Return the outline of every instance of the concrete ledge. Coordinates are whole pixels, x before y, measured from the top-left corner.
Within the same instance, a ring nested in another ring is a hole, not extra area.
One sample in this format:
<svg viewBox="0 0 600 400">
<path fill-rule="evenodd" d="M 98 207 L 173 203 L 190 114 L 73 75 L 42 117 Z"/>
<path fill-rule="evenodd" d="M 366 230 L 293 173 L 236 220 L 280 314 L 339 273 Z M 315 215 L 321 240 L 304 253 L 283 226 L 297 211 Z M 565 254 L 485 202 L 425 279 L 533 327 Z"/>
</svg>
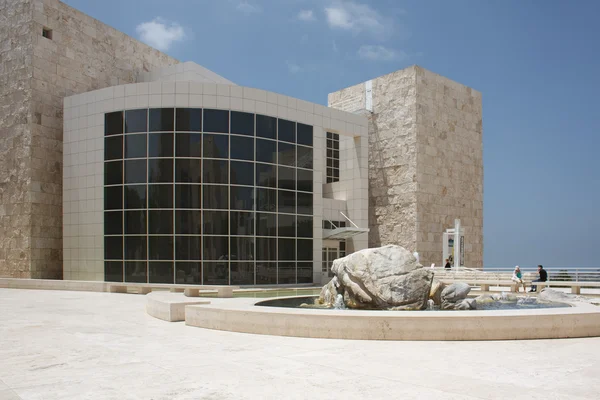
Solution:
<svg viewBox="0 0 600 400">
<path fill-rule="evenodd" d="M 58 280 L 32 279 L 24 279 L 0 278 L 0 288 L 28 289 L 47 290 L 87 291 L 92 292 L 103 292 L 107 291 L 107 283 L 102 281 L 80 281 Z"/>
<path fill-rule="evenodd" d="M 539 309 L 531 310 L 474 311 L 418 311 L 414 312 L 339 310 L 299 309 L 255 306 L 257 299 L 230 299 L 225 302 L 203 306 L 190 305 L 185 308 L 185 325 L 210 329 L 267 335 L 364 340 L 403 340 L 436 341 L 542 339 L 568 338 L 600 336 L 600 307 L 577 302 L 572 308 Z"/>
<path fill-rule="evenodd" d="M 149 315 L 159 319 L 171 322 L 184 321 L 185 319 L 185 306 L 190 305 L 210 304 L 210 301 L 206 300 L 194 300 L 186 298 L 183 294 L 179 293 L 163 292 L 153 292 L 146 295 L 146 311 Z"/>
</svg>

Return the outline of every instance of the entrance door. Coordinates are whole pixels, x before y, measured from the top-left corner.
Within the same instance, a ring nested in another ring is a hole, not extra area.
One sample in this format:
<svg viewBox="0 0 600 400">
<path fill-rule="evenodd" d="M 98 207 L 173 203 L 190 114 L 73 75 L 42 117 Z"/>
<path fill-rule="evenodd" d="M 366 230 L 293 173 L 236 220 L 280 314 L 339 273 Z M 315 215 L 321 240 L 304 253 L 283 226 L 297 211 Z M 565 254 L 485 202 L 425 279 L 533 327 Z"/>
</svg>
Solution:
<svg viewBox="0 0 600 400">
<path fill-rule="evenodd" d="M 322 257 L 322 281 L 325 283 L 329 282 L 334 275 L 331 270 L 334 260 L 345 256 L 345 242 L 336 241 L 332 240 L 323 240 Z"/>
</svg>

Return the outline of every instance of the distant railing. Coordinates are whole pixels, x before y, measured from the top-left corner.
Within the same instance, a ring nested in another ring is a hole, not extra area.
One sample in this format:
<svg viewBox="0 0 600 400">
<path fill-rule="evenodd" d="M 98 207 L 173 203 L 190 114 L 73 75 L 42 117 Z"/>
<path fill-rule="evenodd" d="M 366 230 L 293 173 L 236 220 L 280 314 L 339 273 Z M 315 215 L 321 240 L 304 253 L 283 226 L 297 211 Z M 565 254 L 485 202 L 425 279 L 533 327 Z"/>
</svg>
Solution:
<svg viewBox="0 0 600 400">
<path fill-rule="evenodd" d="M 574 268 L 566 267 L 544 267 L 548 274 L 548 281 L 554 281 L 577 282 L 600 282 L 600 267 L 578 267 Z M 506 267 L 486 267 L 482 269 L 474 269 L 459 267 L 461 268 L 454 268 L 445 271 L 449 273 L 461 274 L 459 273 L 480 272 L 493 273 L 512 274 L 514 268 Z M 537 267 L 521 267 L 521 271 L 527 275 L 533 275 L 537 276 Z M 440 270 L 443 268 L 436 268 L 436 270 Z"/>
</svg>

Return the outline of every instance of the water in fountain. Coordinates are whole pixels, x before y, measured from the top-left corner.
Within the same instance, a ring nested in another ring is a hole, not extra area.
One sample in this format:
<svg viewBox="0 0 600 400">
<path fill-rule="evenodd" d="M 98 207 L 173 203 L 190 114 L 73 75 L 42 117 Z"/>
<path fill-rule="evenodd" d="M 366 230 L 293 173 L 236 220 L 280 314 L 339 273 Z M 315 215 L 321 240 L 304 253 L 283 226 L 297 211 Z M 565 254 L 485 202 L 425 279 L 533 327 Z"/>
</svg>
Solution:
<svg viewBox="0 0 600 400">
<path fill-rule="evenodd" d="M 347 308 L 344 302 L 343 295 L 339 294 L 336 297 L 333 307 L 335 309 L 345 309 Z"/>
</svg>

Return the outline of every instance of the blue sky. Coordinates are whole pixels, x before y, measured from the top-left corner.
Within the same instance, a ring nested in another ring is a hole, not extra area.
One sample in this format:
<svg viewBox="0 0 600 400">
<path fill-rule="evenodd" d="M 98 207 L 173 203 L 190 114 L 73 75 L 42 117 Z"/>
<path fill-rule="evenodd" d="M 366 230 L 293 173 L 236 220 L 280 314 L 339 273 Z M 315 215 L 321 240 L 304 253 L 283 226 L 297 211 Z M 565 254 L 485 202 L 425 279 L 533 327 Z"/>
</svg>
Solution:
<svg viewBox="0 0 600 400">
<path fill-rule="evenodd" d="M 293 0 L 144 0 L 143 5 L 133 0 L 66 0 L 68 4 L 136 38 L 142 38 L 180 60 L 196 62 L 241 85 L 257 87 L 326 105 L 328 93 L 415 64 L 477 89 L 483 93 L 484 161 L 484 254 L 486 266 L 532 265 L 540 263 L 550 266 L 600 266 L 594 227 L 600 227 L 600 168 L 597 154 L 600 149 L 600 26 L 597 22 L 600 6 L 599 1 L 526 0 L 480 1 L 473 0 L 379 1 Z"/>
</svg>

